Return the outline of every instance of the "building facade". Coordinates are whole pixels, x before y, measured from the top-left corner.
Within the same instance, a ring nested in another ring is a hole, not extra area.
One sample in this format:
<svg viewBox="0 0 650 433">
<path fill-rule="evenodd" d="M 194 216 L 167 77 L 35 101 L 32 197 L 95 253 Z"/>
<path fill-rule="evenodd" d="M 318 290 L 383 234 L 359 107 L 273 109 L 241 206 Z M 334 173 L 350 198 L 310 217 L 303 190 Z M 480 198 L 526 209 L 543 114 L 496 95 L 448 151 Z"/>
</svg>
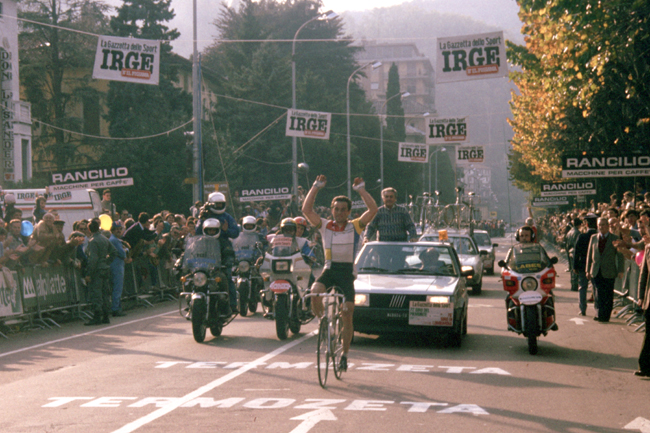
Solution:
<svg viewBox="0 0 650 433">
<path fill-rule="evenodd" d="M 17 182 L 32 179 L 32 159 L 31 108 L 29 103 L 20 100 L 18 35 L 17 8 L 17 0 L 0 0 L 0 110 L 2 145 L 2 158 L 0 166 L 0 172 L 2 185 L 8 187 Z"/>
</svg>

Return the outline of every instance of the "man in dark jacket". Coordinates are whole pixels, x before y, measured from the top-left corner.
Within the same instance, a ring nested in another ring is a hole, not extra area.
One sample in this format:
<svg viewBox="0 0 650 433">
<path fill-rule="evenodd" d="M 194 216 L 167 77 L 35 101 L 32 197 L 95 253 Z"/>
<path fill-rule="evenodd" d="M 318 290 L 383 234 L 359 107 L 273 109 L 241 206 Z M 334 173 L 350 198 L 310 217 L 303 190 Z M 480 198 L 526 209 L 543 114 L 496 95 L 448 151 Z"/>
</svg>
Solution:
<svg viewBox="0 0 650 433">
<path fill-rule="evenodd" d="M 586 270 L 587 258 L 591 236 L 597 233 L 597 215 L 589 213 L 584 220 L 588 227 L 588 231 L 579 235 L 575 243 L 573 261 L 573 273 L 578 274 L 579 292 L 579 314 L 585 317 L 587 306 L 587 292 L 589 281 L 586 275 Z"/>
<path fill-rule="evenodd" d="M 86 252 L 88 257 L 86 282 L 88 286 L 88 297 L 93 309 L 94 315 L 92 319 L 84 324 L 88 326 L 102 324 L 110 324 L 109 315 L 111 308 L 111 303 L 112 288 L 110 282 L 111 277 L 110 264 L 117 255 L 117 251 L 111 243 L 100 231 L 100 220 L 94 217 L 88 225 L 91 235 Z"/>
<path fill-rule="evenodd" d="M 650 262 L 650 244 L 645 246 L 644 256 L 639 279 L 638 292 L 638 305 L 644 310 L 645 328 L 645 334 L 641 351 L 639 357 L 639 370 L 635 372 L 635 376 L 646 377 L 650 377 L 650 339 L 649 335 L 650 331 L 650 280 L 649 276 Z"/>
<path fill-rule="evenodd" d="M 573 224 L 568 232 L 565 237 L 565 249 L 567 254 L 569 266 L 569 270 L 573 271 L 573 264 L 574 250 L 576 242 L 581 233 L 579 229 L 582 223 L 582 220 L 578 218 L 573 219 Z M 578 274 L 571 272 L 571 291 L 579 291 Z"/>
</svg>

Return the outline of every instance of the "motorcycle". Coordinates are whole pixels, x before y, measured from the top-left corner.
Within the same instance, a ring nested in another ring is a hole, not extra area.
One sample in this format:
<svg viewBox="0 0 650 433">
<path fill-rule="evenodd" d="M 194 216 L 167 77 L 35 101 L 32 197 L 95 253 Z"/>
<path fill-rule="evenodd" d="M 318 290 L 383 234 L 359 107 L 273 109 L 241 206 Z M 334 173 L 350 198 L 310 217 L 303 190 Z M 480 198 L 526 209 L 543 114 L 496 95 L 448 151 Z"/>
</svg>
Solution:
<svg viewBox="0 0 650 433">
<path fill-rule="evenodd" d="M 549 258 L 543 247 L 538 244 L 518 244 L 513 246 L 507 260 L 502 260 L 497 263 L 502 269 L 501 275 L 504 289 L 509 293 L 507 300 L 507 314 L 508 330 L 527 337 L 529 354 L 534 355 L 538 352 L 537 338 L 542 335 L 546 336 L 549 330 L 558 330 L 555 321 L 555 311 L 552 290 L 555 286 L 556 272 L 553 265 L 558 262 L 557 257 Z"/>
<path fill-rule="evenodd" d="M 184 253 L 180 260 L 182 290 L 179 296 L 179 311 L 181 315 L 192 322 L 192 330 L 195 341 L 200 343 L 205 340 L 207 327 L 215 338 L 220 336 L 224 327 L 232 321 L 235 316 L 231 311 L 229 305 L 229 295 L 227 278 L 221 267 L 221 252 L 219 240 L 213 237 L 200 235 L 188 239 Z"/>
<path fill-rule="evenodd" d="M 289 330 L 294 334 L 299 334 L 302 325 L 309 323 L 314 317 L 312 312 L 309 297 L 303 302 L 304 297 L 309 291 L 309 279 L 311 272 L 310 266 L 303 257 L 294 238 L 277 235 L 271 240 L 271 250 L 267 252 L 260 269 L 265 285 L 262 298 L 262 305 L 266 312 L 265 317 L 275 321 L 277 337 L 281 340 L 287 339 Z"/>
<path fill-rule="evenodd" d="M 260 297 L 260 293 L 263 289 L 264 283 L 260 274 L 257 259 L 265 253 L 261 242 L 255 242 L 252 248 L 238 248 L 239 244 L 234 244 L 237 265 L 233 274 L 237 276 L 235 282 L 237 291 L 239 295 L 239 308 L 241 316 L 247 316 L 248 312 L 253 313 L 257 311 L 258 304 Z"/>
</svg>

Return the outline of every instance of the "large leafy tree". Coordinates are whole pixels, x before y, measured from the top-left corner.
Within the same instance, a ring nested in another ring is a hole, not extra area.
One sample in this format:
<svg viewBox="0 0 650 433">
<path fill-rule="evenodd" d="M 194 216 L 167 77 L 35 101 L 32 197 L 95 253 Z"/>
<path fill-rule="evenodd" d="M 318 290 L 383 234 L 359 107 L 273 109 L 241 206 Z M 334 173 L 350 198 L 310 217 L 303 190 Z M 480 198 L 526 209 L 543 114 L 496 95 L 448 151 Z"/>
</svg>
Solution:
<svg viewBox="0 0 650 433">
<path fill-rule="evenodd" d="M 175 16 L 170 6 L 171 0 L 124 0 L 116 16 L 112 17 L 110 24 L 115 35 L 161 41 L 160 81 L 158 86 L 111 81 L 107 98 L 108 112 L 106 118 L 110 123 L 110 136 L 130 139 L 106 144 L 102 162 L 109 166 L 113 164 L 127 165 L 134 179 L 135 187 L 121 188 L 113 197 L 119 207 L 127 207 L 131 212 L 169 210 L 185 213 L 191 204 L 191 190 L 182 182 L 186 176 L 186 140 L 181 129 L 162 136 L 133 140 L 135 138 L 156 135 L 192 119 L 191 95 L 172 85 L 177 79 L 180 59 L 172 54 L 169 42 L 180 36 L 177 30 L 168 28 L 165 23 Z"/>
<path fill-rule="evenodd" d="M 109 21 L 104 16 L 111 8 L 98 0 L 26 0 L 21 2 L 19 16 L 30 21 L 23 21 L 20 36 L 20 78 L 27 100 L 32 104 L 32 117 L 54 127 L 36 127 L 33 143 L 36 178 L 41 170 L 62 169 L 87 162 L 87 155 L 80 155 L 81 144 L 87 144 L 81 140 L 79 135 L 67 134 L 63 130 L 83 130 L 83 119 L 68 112 L 69 106 L 94 92 L 90 85 L 91 76 L 85 71 L 91 63 L 96 46 L 96 38 L 83 33 L 106 33 Z M 70 29 L 75 31 L 62 30 L 61 27 Z"/>
<path fill-rule="evenodd" d="M 616 153 L 627 153 L 648 150 L 650 130 L 650 3 L 641 0 L 637 1 L 612 0 L 605 2 L 594 0 L 567 1 L 563 0 L 520 0 L 520 17 L 524 23 L 523 31 L 526 35 L 526 47 L 509 45 L 509 59 L 522 69 L 510 75 L 519 88 L 519 94 L 514 94 L 511 102 L 514 118 L 511 123 L 514 129 L 513 150 L 510 156 L 511 172 L 517 185 L 529 190 L 535 190 L 540 180 L 552 180 L 560 178 L 561 154 L 568 151 L 600 151 Z"/>
<path fill-rule="evenodd" d="M 280 43 L 273 40 L 292 40 L 299 27 L 319 14 L 320 0 L 302 0 L 282 2 L 274 0 L 242 0 L 237 8 L 225 8 L 216 23 L 222 39 L 248 41 L 218 43 L 207 49 L 204 58 L 205 69 L 220 76 L 222 96 L 215 107 L 215 132 L 226 169 L 224 174 L 216 147 L 206 147 L 208 171 L 218 180 L 228 177 L 231 187 L 278 182 L 291 183 L 291 140 L 285 136 L 286 108 L 291 106 L 291 43 Z M 330 141 L 308 139 L 298 140 L 299 160 L 309 163 L 311 177 L 319 173 L 328 174 L 330 195 L 344 193 L 347 174 L 346 162 L 346 86 L 348 78 L 358 66 L 354 59 L 355 48 L 350 46 L 351 40 L 344 36 L 341 22 L 337 19 L 328 21 L 315 20 L 300 31 L 296 45 L 296 79 L 297 108 L 334 113 Z M 378 137 L 377 118 L 356 115 L 371 113 L 371 106 L 365 99 L 364 93 L 353 80 L 350 87 L 350 98 L 353 174 L 372 179 L 379 174 L 377 142 L 359 137 Z M 308 186 L 309 178 L 300 176 L 301 185 Z M 320 42 L 300 42 L 301 38 Z M 241 100 L 253 100 L 261 104 L 253 104 Z"/>
</svg>

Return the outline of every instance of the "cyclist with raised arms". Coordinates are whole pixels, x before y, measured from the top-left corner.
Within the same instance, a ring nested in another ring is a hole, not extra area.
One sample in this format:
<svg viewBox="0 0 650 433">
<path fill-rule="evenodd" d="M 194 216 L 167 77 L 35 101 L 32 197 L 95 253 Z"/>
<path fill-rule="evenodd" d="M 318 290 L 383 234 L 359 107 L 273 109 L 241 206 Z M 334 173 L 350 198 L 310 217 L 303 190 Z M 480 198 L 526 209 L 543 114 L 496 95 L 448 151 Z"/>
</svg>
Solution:
<svg viewBox="0 0 650 433">
<path fill-rule="evenodd" d="M 345 196 L 335 196 L 331 203 L 332 220 L 321 218 L 313 209 L 316 196 L 325 185 L 327 181 L 325 175 L 319 175 L 305 198 L 302 209 L 304 215 L 311 224 L 321 231 L 325 256 L 325 264 L 321 275 L 312 286 L 312 293 L 324 293 L 328 287 L 337 286 L 342 290 L 345 297 L 345 301 L 342 314 L 343 320 L 343 355 L 340 362 L 341 371 L 347 371 L 347 357 L 353 334 L 354 288 L 354 280 L 356 276 L 354 261 L 360 245 L 361 235 L 364 229 L 372 220 L 377 212 L 377 204 L 370 194 L 365 190 L 365 184 L 361 178 L 355 178 L 353 189 L 358 192 L 368 209 L 358 219 L 348 220 L 351 210 L 351 199 Z M 312 301 L 312 310 L 317 317 L 321 317 L 323 313 L 323 303 L 321 297 L 314 297 Z"/>
</svg>

